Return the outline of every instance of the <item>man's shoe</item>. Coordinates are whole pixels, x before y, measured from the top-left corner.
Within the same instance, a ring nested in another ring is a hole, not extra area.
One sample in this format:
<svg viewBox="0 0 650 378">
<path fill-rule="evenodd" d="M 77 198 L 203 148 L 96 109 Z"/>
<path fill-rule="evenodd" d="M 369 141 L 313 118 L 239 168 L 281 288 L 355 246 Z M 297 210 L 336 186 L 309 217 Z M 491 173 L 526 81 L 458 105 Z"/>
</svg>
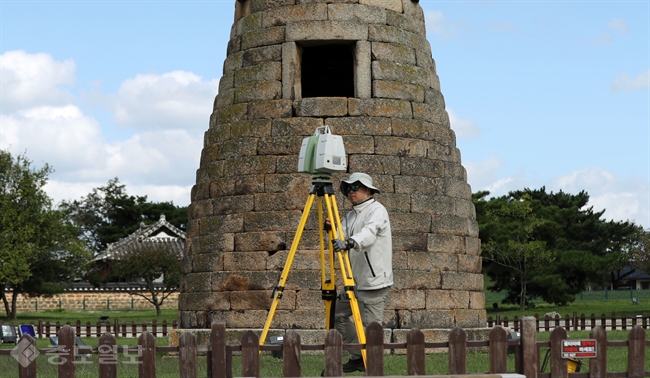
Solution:
<svg viewBox="0 0 650 378">
<path fill-rule="evenodd" d="M 365 366 L 362 358 L 359 359 L 349 359 L 348 362 L 342 365 L 343 372 L 347 373 L 352 372 L 358 371 L 363 372 L 365 371 Z"/>
</svg>

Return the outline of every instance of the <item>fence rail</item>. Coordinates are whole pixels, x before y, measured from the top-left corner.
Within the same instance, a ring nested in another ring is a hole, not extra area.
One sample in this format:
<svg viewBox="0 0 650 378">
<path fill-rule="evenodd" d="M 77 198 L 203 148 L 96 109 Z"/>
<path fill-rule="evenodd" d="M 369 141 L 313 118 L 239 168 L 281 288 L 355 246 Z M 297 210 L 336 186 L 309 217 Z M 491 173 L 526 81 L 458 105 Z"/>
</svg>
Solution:
<svg viewBox="0 0 650 378">
<path fill-rule="evenodd" d="M 143 321 L 138 323 L 134 320 L 129 323 L 125 321 L 120 322 L 117 317 L 111 321 L 102 322 L 98 321 L 93 325 L 89 320 L 83 325 L 79 319 L 73 324 L 69 321 L 63 324 L 59 321 L 52 323 L 48 321 L 44 322 L 40 319 L 37 323 L 31 322 L 28 324 L 34 326 L 35 338 L 46 338 L 57 335 L 62 327 L 68 325 L 74 328 L 77 336 L 82 337 L 99 337 L 105 333 L 111 333 L 118 337 L 137 337 L 145 331 L 149 331 L 155 336 L 167 337 L 169 328 L 178 329 L 178 324 L 176 320 L 172 321 L 171 324 L 164 320 L 159 324 L 155 318 L 150 322 Z M 0 325 L 7 324 L 0 320 Z M 25 325 L 28 323 L 19 323 L 18 325 Z M 8 324 L 15 326 L 13 322 Z"/>
<path fill-rule="evenodd" d="M 224 323 L 212 323 L 209 346 L 198 346 L 196 336 L 190 332 L 182 333 L 177 347 L 156 347 L 155 337 L 147 330 L 138 337 L 139 377 L 156 377 L 156 354 L 160 352 L 177 352 L 179 357 L 179 374 L 181 378 L 198 377 L 198 351 L 206 352 L 208 378 L 232 378 L 232 357 L 234 352 L 241 352 L 242 376 L 260 377 L 260 351 L 282 350 L 283 356 L 283 377 L 301 377 L 300 359 L 303 350 L 323 350 L 325 355 L 324 376 L 343 376 L 342 365 L 342 351 L 348 349 L 366 348 L 366 376 L 384 376 L 384 349 L 406 349 L 407 375 L 425 375 L 425 349 L 430 348 L 448 348 L 448 369 L 450 375 L 467 374 L 467 347 L 487 347 L 490 358 L 488 374 L 501 374 L 518 373 L 530 378 L 568 378 L 567 360 L 561 357 L 561 342 L 567 339 L 567 331 L 560 326 L 552 331 L 550 342 L 536 342 L 536 320 L 532 317 L 523 317 L 522 322 L 521 340 L 508 340 L 506 329 L 497 325 L 490 331 L 488 341 L 468 341 L 465 331 L 457 326 L 450 333 L 448 342 L 425 342 L 424 335 L 419 329 L 412 329 L 407 336 L 406 343 L 383 343 L 383 327 L 377 323 L 370 324 L 366 329 L 366 344 L 343 344 L 341 335 L 335 330 L 330 330 L 325 337 L 324 345 L 302 345 L 299 335 L 293 329 L 286 332 L 282 345 L 259 345 L 259 337 L 250 330 L 241 337 L 241 345 L 230 346 L 226 344 L 226 328 Z M 604 327 L 597 326 L 591 330 L 590 338 L 597 340 L 597 357 L 589 360 L 589 373 L 574 373 L 572 377 L 604 378 L 609 377 L 641 377 L 650 375 L 645 369 L 645 349 L 650 343 L 646 338 L 646 330 L 637 324 L 630 330 L 628 341 L 608 341 Z M 56 351 L 59 359 L 58 376 L 69 378 L 77 376 L 74 362 L 78 353 L 91 353 L 99 355 L 99 378 L 117 378 L 116 363 L 102 363 L 101 361 L 117 361 L 118 349 L 114 335 L 107 333 L 101 336 L 98 348 L 77 349 L 69 346 L 75 345 L 75 329 L 67 324 L 58 331 L 60 346 Z M 0 349 L 0 355 L 13 354 L 18 360 L 18 377 L 36 378 L 35 339 L 25 334 L 19 344 L 17 353 Z M 628 372 L 607 372 L 607 346 L 628 346 Z M 540 368 L 540 349 L 550 347 L 550 373 L 541 373 Z M 508 372 L 507 351 L 509 345 L 515 349 L 515 372 Z M 37 352 L 48 352 L 39 348 Z"/>
<path fill-rule="evenodd" d="M 579 315 L 575 311 L 572 315 L 566 314 L 563 319 L 559 314 L 554 317 L 545 314 L 541 320 L 538 314 L 533 315 L 535 320 L 537 332 L 543 331 L 548 332 L 560 326 L 568 330 L 588 330 L 592 329 L 597 325 L 603 326 L 605 329 L 616 330 L 626 330 L 638 325 L 647 330 L 649 321 L 648 315 L 644 313 L 641 315 L 633 314 L 628 317 L 625 313 L 618 315 L 613 311 L 610 316 L 603 314 L 598 318 L 594 313 L 586 317 L 584 313 Z M 497 314 L 495 319 L 488 317 L 487 324 L 489 328 L 498 325 L 518 331 L 521 329 L 521 320 L 518 316 L 514 316 L 510 321 L 507 316 L 501 318 L 500 314 Z"/>
</svg>

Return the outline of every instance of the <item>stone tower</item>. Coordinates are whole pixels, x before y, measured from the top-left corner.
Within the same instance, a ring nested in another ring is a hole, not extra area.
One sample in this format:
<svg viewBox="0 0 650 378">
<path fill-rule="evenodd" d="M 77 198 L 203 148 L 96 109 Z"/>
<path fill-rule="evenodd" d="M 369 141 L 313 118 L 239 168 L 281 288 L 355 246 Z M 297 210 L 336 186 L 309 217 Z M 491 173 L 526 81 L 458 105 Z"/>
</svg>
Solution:
<svg viewBox="0 0 650 378">
<path fill-rule="evenodd" d="M 208 328 L 213 320 L 225 321 L 228 328 L 262 328 L 271 303 L 270 293 L 278 281 L 311 186 L 311 176 L 296 172 L 301 139 L 312 134 L 317 126 L 329 125 L 333 133 L 343 136 L 348 159 L 349 173 L 332 176 L 334 188 L 353 171 L 368 172 L 382 193 L 376 197 L 389 211 L 393 233 L 395 283 L 387 303 L 383 326 L 390 328 L 420 328 L 481 327 L 486 323 L 478 230 L 471 192 L 450 125 L 425 28 L 423 9 L 413 0 L 243 0 L 235 2 L 235 16 L 221 79 L 192 192 L 183 279 L 179 301 L 181 328 Z M 324 307 L 321 297 L 316 211 L 312 211 L 273 323 L 272 328 L 325 328 Z M 350 208 L 346 199 L 339 194 L 337 200 L 341 216 Z"/>
</svg>

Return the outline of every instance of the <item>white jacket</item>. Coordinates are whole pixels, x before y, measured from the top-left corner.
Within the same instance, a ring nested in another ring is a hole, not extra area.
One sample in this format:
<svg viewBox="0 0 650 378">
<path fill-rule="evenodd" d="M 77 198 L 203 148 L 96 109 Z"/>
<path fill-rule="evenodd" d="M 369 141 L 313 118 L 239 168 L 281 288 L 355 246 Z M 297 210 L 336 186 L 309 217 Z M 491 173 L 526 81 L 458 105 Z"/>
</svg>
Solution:
<svg viewBox="0 0 650 378">
<path fill-rule="evenodd" d="M 350 250 L 349 254 L 357 290 L 376 290 L 393 285 L 392 254 L 392 241 L 391 228 L 387 209 L 374 199 L 370 199 L 360 204 L 354 205 L 352 210 L 348 212 L 342 222 L 345 239 L 354 239 L 356 248 Z"/>
</svg>

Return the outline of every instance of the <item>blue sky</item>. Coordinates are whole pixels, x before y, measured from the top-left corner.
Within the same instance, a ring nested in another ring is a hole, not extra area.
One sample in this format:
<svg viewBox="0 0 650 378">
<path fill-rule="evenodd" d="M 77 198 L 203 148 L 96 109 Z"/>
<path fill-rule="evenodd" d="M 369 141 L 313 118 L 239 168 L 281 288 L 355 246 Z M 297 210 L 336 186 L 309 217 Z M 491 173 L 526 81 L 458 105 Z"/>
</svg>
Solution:
<svg viewBox="0 0 650 378">
<path fill-rule="evenodd" d="M 452 124 L 473 191 L 488 190 L 495 196 L 527 187 L 570 192 L 588 191 L 594 209 L 606 209 L 605 219 L 630 220 L 650 228 L 650 1 L 423 1 L 427 25 L 427 32 Z M 117 175 L 132 194 L 147 195 L 150 200 L 188 204 L 205 132 L 222 69 L 234 13 L 234 1 L 0 1 L 0 147 L 15 153 L 25 153 L 37 166 L 47 162 L 56 169 L 46 189 L 55 200 L 78 199 Z"/>
</svg>

